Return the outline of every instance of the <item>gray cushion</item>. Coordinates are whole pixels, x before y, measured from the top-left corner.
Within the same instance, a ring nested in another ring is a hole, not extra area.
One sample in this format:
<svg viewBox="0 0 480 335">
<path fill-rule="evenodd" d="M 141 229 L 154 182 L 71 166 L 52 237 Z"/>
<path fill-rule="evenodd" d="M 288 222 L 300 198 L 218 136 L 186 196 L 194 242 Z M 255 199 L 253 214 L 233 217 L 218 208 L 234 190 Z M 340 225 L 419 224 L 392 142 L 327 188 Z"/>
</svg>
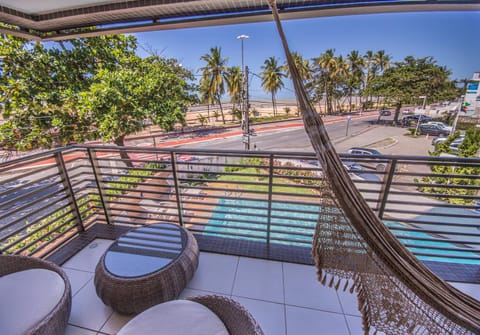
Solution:
<svg viewBox="0 0 480 335">
<path fill-rule="evenodd" d="M 145 335 L 225 335 L 229 334 L 222 321 L 209 309 L 201 304 L 187 300 L 174 300 L 154 306 L 141 313 L 128 322 L 116 335 L 136 335 L 140 334 Z"/>
<path fill-rule="evenodd" d="M 30 328 L 40 322 L 45 316 L 49 314 L 60 301 L 65 289 L 65 284 L 61 276 L 53 271 L 42 269 L 31 269 L 13 273 L 0 277 L 0 322 L 2 334 L 23 334 Z"/>
</svg>

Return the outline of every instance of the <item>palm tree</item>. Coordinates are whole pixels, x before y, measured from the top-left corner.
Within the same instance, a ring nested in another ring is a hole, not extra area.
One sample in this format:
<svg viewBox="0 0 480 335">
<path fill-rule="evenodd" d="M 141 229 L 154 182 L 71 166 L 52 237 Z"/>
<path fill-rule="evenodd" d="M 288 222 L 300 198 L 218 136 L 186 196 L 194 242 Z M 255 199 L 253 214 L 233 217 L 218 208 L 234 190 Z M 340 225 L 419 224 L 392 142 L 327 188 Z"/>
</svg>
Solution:
<svg viewBox="0 0 480 335">
<path fill-rule="evenodd" d="M 332 76 L 332 80 L 335 88 L 334 92 L 334 96 L 336 99 L 336 103 L 337 107 L 338 107 L 341 98 L 345 96 L 345 92 L 348 92 L 348 88 L 347 84 L 349 64 L 344 57 L 340 55 L 340 56 L 336 57 L 335 62 L 334 75 Z M 339 108 L 336 108 L 337 111 Z"/>
<path fill-rule="evenodd" d="M 363 71 L 365 64 L 364 59 L 360 55 L 358 50 L 353 50 L 347 56 L 347 61 L 349 66 L 347 83 L 349 99 L 349 111 L 352 112 L 352 99 L 353 93 L 358 91 L 360 89 L 363 77 Z"/>
<path fill-rule="evenodd" d="M 472 79 L 464 78 L 462 79 L 458 79 L 454 80 L 454 84 L 457 89 L 457 91 L 459 91 L 458 95 L 462 95 L 466 94 L 467 88 L 468 85 L 471 80 Z M 460 87 L 458 87 L 459 84 L 463 85 Z"/>
<path fill-rule="evenodd" d="M 324 86 L 324 91 L 326 95 L 326 108 L 327 114 L 331 114 L 333 111 L 333 107 L 332 100 L 334 93 L 335 88 L 334 84 L 336 79 L 336 67 L 337 69 L 336 59 L 333 49 L 327 49 L 319 58 L 314 58 L 314 62 L 316 63 L 320 78 L 320 84 Z"/>
<path fill-rule="evenodd" d="M 221 97 L 225 92 L 225 84 L 227 72 L 227 68 L 226 64 L 228 59 L 221 56 L 221 47 L 215 47 L 210 49 L 210 53 L 203 55 L 200 59 L 206 62 L 206 65 L 200 69 L 202 72 L 202 77 L 200 81 L 200 86 L 205 88 L 206 94 L 219 104 L 223 123 L 225 124 L 225 119 L 223 109 L 221 102 Z"/>
<path fill-rule="evenodd" d="M 207 106 L 207 117 L 209 121 L 210 119 L 210 107 L 214 102 L 214 100 L 210 94 L 209 95 L 208 86 L 206 82 L 204 82 L 201 78 L 200 83 L 199 89 L 200 97 L 200 103 L 208 105 Z"/>
<path fill-rule="evenodd" d="M 235 104 L 240 103 L 241 99 L 242 89 L 242 74 L 240 66 L 234 66 L 229 68 L 226 78 L 227 86 L 227 90 L 230 96 L 230 100 L 232 103 L 232 118 L 236 117 L 235 116 Z"/>
<path fill-rule="evenodd" d="M 372 74 L 374 71 L 375 63 L 374 61 L 375 55 L 372 50 L 368 50 L 364 56 L 366 72 L 365 77 L 363 90 L 366 95 L 366 99 L 365 102 L 369 102 L 369 98 L 370 84 L 373 78 L 372 79 Z"/>
<path fill-rule="evenodd" d="M 262 86 L 265 91 L 271 93 L 272 102 L 274 117 L 277 112 L 277 108 L 275 99 L 275 95 L 280 89 L 284 87 L 282 79 L 285 75 L 282 71 L 282 67 L 278 65 L 278 62 L 276 58 L 272 56 L 265 60 L 264 65 L 260 66 L 263 71 L 259 74 L 262 80 Z"/>
<path fill-rule="evenodd" d="M 308 59 L 303 59 L 303 58 L 300 54 L 296 52 L 292 52 L 291 54 L 293 58 L 294 62 L 295 65 L 299 74 L 300 78 L 304 81 L 311 79 L 311 75 L 312 69 Z M 287 75 L 290 79 L 291 77 L 290 72 L 287 64 L 286 64 L 281 68 L 286 72 L 286 77 Z"/>
<path fill-rule="evenodd" d="M 390 66 L 390 64 L 391 56 L 385 53 L 385 50 L 379 50 L 374 56 L 374 60 L 377 66 L 380 73 L 384 73 L 382 72 Z"/>
<path fill-rule="evenodd" d="M 385 69 L 387 69 L 390 65 L 391 56 L 385 53 L 385 50 L 379 50 L 374 56 L 375 70 L 374 77 L 383 73 Z M 377 95 L 377 105 L 378 107 L 380 97 L 381 96 Z"/>
</svg>

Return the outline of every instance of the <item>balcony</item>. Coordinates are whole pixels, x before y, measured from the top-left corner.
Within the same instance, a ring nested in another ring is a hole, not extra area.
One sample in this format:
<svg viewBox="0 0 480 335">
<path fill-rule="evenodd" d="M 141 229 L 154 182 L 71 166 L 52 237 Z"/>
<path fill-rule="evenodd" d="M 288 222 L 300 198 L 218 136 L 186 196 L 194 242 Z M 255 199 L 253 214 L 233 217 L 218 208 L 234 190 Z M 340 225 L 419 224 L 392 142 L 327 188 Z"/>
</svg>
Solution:
<svg viewBox="0 0 480 335">
<path fill-rule="evenodd" d="M 267 334 L 309 334 L 320 327 L 333 334 L 362 334 L 361 323 L 354 295 L 324 287 L 318 283 L 310 254 L 310 247 L 319 209 L 319 193 L 323 186 L 321 168 L 316 165 L 314 155 L 305 153 L 184 150 L 166 150 L 96 146 L 75 146 L 30 156 L 0 164 L 0 249 L 2 253 L 20 253 L 48 259 L 62 265 L 72 282 L 73 306 L 67 334 L 114 334 L 129 319 L 115 313 L 96 297 L 92 279 L 96 263 L 111 242 L 123 232 L 136 226 L 162 221 L 180 224 L 195 234 L 201 250 L 199 269 L 180 297 L 213 293 L 233 297 L 250 310 Z M 376 159 L 358 156 L 343 156 L 344 162 L 355 162 L 365 166 L 381 163 L 385 167 L 384 171 L 351 169 L 350 174 L 370 206 L 412 252 L 439 276 L 479 299 L 480 266 L 479 193 L 479 176 L 480 159 L 392 156 L 383 156 Z M 436 173 L 432 167 L 442 167 L 442 174 Z"/>
</svg>

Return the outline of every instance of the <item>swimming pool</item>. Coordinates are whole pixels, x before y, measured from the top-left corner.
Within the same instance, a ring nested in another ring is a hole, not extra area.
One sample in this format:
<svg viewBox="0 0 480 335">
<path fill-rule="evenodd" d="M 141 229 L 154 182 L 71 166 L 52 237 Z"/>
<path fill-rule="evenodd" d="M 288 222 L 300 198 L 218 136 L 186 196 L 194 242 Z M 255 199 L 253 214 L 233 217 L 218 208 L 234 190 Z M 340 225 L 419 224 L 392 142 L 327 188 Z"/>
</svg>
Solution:
<svg viewBox="0 0 480 335">
<path fill-rule="evenodd" d="M 250 240 L 266 242 L 267 238 L 268 212 L 268 200 L 220 199 L 204 230 L 204 235 L 218 235 L 228 238 L 242 238 Z M 315 205 L 306 205 L 293 202 L 273 201 L 271 211 L 270 234 L 270 241 L 274 243 L 310 247 L 320 207 Z M 405 231 L 397 229 L 405 226 L 400 223 L 386 220 L 384 222 L 399 239 L 404 244 L 410 245 L 407 248 L 414 253 L 430 254 L 428 256 L 422 255 L 416 256 L 421 260 L 480 265 L 480 260 L 468 259 L 472 257 L 479 257 L 478 253 L 466 251 L 445 250 L 436 248 L 452 249 L 457 248 L 454 244 L 444 241 L 432 241 L 418 240 L 414 238 L 433 238 L 427 233 L 412 231 Z"/>
<path fill-rule="evenodd" d="M 268 215 L 268 201 L 264 200 L 224 199 L 220 199 L 205 229 L 206 233 L 215 234 L 221 233 L 222 236 L 236 238 L 240 235 L 244 238 L 256 241 L 265 241 L 267 237 Z M 293 202 L 277 201 L 272 201 L 271 211 L 270 234 L 270 241 L 277 243 L 281 243 L 293 245 L 311 245 L 313 233 L 318 218 L 319 206 L 301 204 Z"/>
<path fill-rule="evenodd" d="M 385 221 L 384 222 L 403 244 L 408 244 L 408 249 L 414 253 L 427 253 L 433 256 L 427 256 L 421 255 L 417 256 L 419 259 L 427 261 L 438 261 L 442 262 L 467 264 L 480 265 L 480 260 L 469 259 L 469 257 L 478 257 L 479 253 L 464 251 L 460 251 L 436 249 L 433 248 L 456 248 L 455 244 L 443 241 L 429 241 L 413 239 L 411 238 L 432 238 L 432 236 L 426 233 L 420 232 L 404 231 L 395 228 L 400 228 L 404 227 L 400 222 Z"/>
</svg>

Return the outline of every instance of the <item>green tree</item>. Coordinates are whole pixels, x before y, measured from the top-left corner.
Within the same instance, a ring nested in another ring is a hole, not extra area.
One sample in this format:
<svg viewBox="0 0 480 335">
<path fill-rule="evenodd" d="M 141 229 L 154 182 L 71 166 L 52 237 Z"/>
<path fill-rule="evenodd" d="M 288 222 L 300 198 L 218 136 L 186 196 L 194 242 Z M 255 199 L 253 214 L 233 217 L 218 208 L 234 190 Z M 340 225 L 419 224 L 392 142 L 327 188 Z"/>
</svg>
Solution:
<svg viewBox="0 0 480 335">
<path fill-rule="evenodd" d="M 198 92 L 200 96 L 199 99 L 200 103 L 206 104 L 207 106 L 207 117 L 210 121 L 210 106 L 214 104 L 214 100 L 212 96 L 210 95 L 209 94 L 207 82 L 200 80 L 200 84 L 198 88 Z"/>
<path fill-rule="evenodd" d="M 333 92 L 334 94 L 334 101 L 336 105 L 336 110 L 341 110 L 342 108 L 341 100 L 348 95 L 349 91 L 348 85 L 349 73 L 349 65 L 345 58 L 341 55 L 335 58 L 335 63 L 336 65 L 334 78 L 332 78 L 333 84 L 335 88 Z"/>
<path fill-rule="evenodd" d="M 334 49 L 328 49 L 319 57 L 313 59 L 314 65 L 314 85 L 318 85 L 323 88 L 322 90 L 325 94 L 326 101 L 325 99 L 326 110 L 328 114 L 332 114 L 334 110 L 334 106 L 335 100 L 339 98 L 339 87 L 345 82 L 346 74 L 348 70 L 348 66 L 343 57 L 336 57 Z"/>
<path fill-rule="evenodd" d="M 307 81 L 307 80 L 311 79 L 311 74 L 312 70 L 311 65 L 308 59 L 303 59 L 303 58 L 300 54 L 296 52 L 291 52 L 296 67 L 300 77 L 303 81 Z M 280 70 L 285 72 L 285 75 L 290 78 L 291 78 L 290 72 L 287 64 L 284 64 L 282 68 Z"/>
<path fill-rule="evenodd" d="M 79 112 L 83 118 L 90 119 L 92 129 L 98 137 L 106 141 L 113 141 L 116 145 L 125 146 L 125 137 L 129 134 L 142 130 L 144 126 L 142 121 L 146 119 L 166 130 L 171 130 L 177 122 L 185 125 L 185 116 L 187 107 L 195 101 L 194 88 L 188 82 L 194 78 L 189 71 L 177 65 L 175 60 L 164 59 L 154 56 L 143 59 L 133 55 L 129 60 L 112 70 L 106 68 L 99 71 L 94 78 L 94 82 L 87 91 L 81 93 Z M 122 157 L 128 161 L 128 156 L 122 152 Z"/>
<path fill-rule="evenodd" d="M 354 94 L 358 95 L 360 89 L 362 84 L 363 76 L 363 71 L 365 63 L 363 57 L 360 56 L 359 51 L 353 50 L 347 55 L 348 71 L 347 79 L 346 83 L 348 92 L 349 104 L 349 111 L 352 112 L 352 99 Z"/>
<path fill-rule="evenodd" d="M 394 119 L 397 123 L 400 113 L 400 108 L 407 103 L 412 103 L 418 100 L 419 96 L 427 96 L 427 101 L 449 100 L 454 98 L 456 93 L 454 82 L 449 79 L 451 73 L 447 68 L 437 65 L 435 60 L 431 57 L 421 58 L 417 59 L 411 56 L 407 56 L 403 62 L 397 62 L 383 72 L 383 74 L 377 77 L 371 82 L 372 92 L 382 96 L 391 101 L 396 107 Z"/>
<path fill-rule="evenodd" d="M 99 136 L 106 140 L 112 140 L 118 144 L 123 144 L 123 137 L 132 132 L 138 130 L 144 119 L 152 117 L 152 122 L 168 129 L 176 122 L 182 122 L 185 106 L 194 100 L 190 92 L 193 87 L 186 82 L 194 79 L 191 72 L 176 65 L 176 60 L 163 60 L 155 56 L 143 61 L 134 54 L 138 44 L 134 36 L 115 35 L 78 39 L 67 42 L 55 42 L 46 47 L 42 44 L 8 36 L 2 35 L 0 39 L 0 52 L 3 56 L 0 65 L 0 93 L 5 122 L 0 128 L 0 140 L 5 149 L 22 149 L 26 150 L 38 147 L 50 147 L 55 144 L 64 145 L 73 140 L 80 142 Z M 112 122 L 105 121 L 112 117 Z M 155 74 L 159 79 L 152 78 Z"/>
<path fill-rule="evenodd" d="M 375 54 L 372 50 L 368 50 L 364 55 L 365 69 L 364 80 L 362 92 L 363 100 L 362 105 L 362 109 L 366 108 L 370 104 L 371 90 L 372 80 L 374 76 L 375 68 Z"/>
<path fill-rule="evenodd" d="M 416 181 L 419 185 L 419 191 L 430 194 L 446 194 L 450 197 L 443 197 L 439 196 L 439 199 L 452 203 L 459 204 L 470 204 L 473 200 L 466 198 L 454 197 L 457 196 L 475 196 L 480 183 L 476 178 L 472 178 L 469 176 L 478 176 L 480 173 L 480 168 L 470 165 L 448 165 L 431 165 L 431 171 L 436 176 L 424 177 L 420 183 L 417 179 Z M 480 146 L 480 130 L 471 128 L 466 131 L 465 138 L 459 147 L 458 156 L 463 157 L 478 157 Z M 453 153 L 449 147 L 450 143 L 458 137 L 459 133 L 457 132 L 448 138 L 445 142 L 438 144 L 435 151 L 430 153 L 431 156 L 439 156 L 443 153 Z M 460 186 L 455 188 L 447 187 L 451 185 Z"/>
<path fill-rule="evenodd" d="M 47 49 L 41 44 L 9 36 L 2 35 L 0 39 L 0 53 L 2 57 L 0 64 L 0 102 L 3 107 L 3 117 L 5 122 L 0 129 L 0 141 L 5 149 L 29 150 L 38 147 L 50 147 L 56 144 L 68 143 L 74 134 L 88 134 L 85 130 L 85 122 L 79 119 L 75 111 L 75 93 L 82 87 L 82 83 L 76 83 L 76 74 L 68 69 L 70 61 L 60 56 L 66 53 L 56 48 Z"/>
<path fill-rule="evenodd" d="M 374 65 L 375 63 L 374 72 L 374 78 L 375 78 L 383 73 L 385 69 L 387 69 L 390 65 L 391 56 L 387 54 L 384 50 L 380 50 L 375 53 L 374 58 Z M 377 107 L 379 104 L 380 97 L 378 94 L 377 97 Z"/>
<path fill-rule="evenodd" d="M 204 89 L 207 96 L 212 98 L 210 100 L 216 101 L 219 105 L 223 123 L 225 124 L 225 118 L 221 101 L 221 97 L 225 92 L 225 85 L 227 73 L 227 58 L 223 58 L 221 54 L 221 48 L 215 47 L 210 49 L 210 53 L 201 56 L 201 60 L 207 64 L 200 69 L 202 72 L 202 76 L 200 82 L 200 86 Z"/>
<path fill-rule="evenodd" d="M 235 118 L 236 104 L 241 103 L 242 85 L 242 74 L 241 70 L 239 66 L 234 66 L 229 68 L 227 74 L 226 78 L 227 86 L 227 90 L 230 97 L 230 101 L 232 102 L 232 112 L 233 118 Z"/>
<path fill-rule="evenodd" d="M 272 56 L 265 60 L 263 65 L 261 67 L 262 71 L 260 75 L 262 82 L 262 87 L 265 91 L 270 93 L 272 101 L 273 111 L 274 117 L 277 113 L 277 108 L 276 103 L 275 96 L 278 91 L 284 87 L 283 78 L 285 75 L 282 71 L 282 67 L 278 65 L 278 60 Z"/>
</svg>

